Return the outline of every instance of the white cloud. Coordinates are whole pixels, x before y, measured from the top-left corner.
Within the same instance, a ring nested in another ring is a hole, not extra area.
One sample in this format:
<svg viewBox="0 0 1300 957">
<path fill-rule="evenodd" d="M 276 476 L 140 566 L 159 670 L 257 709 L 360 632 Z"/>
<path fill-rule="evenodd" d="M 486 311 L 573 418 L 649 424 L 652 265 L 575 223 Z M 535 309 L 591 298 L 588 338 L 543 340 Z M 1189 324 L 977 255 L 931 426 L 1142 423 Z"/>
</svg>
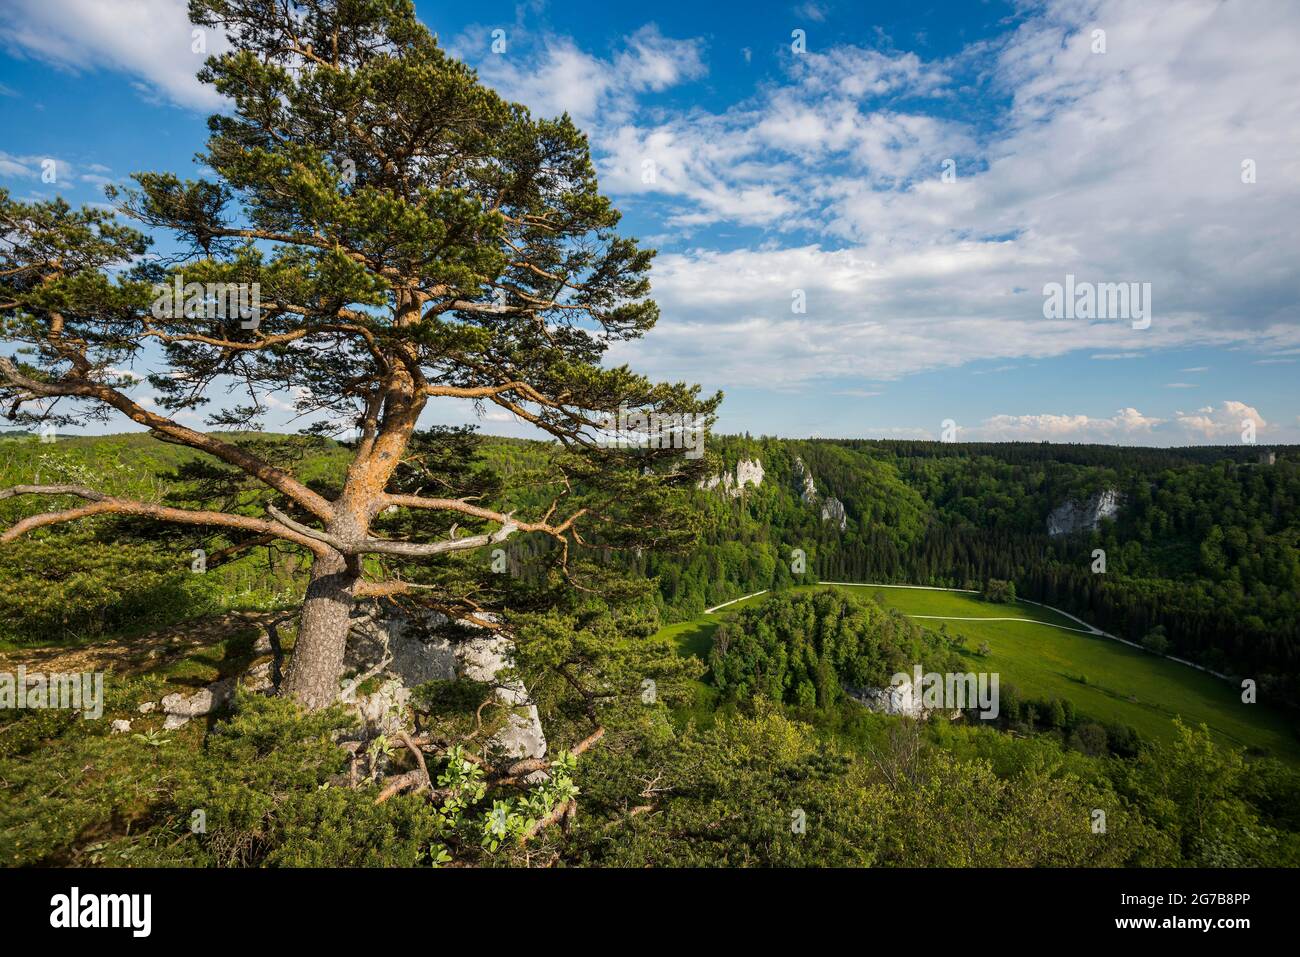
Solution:
<svg viewBox="0 0 1300 957">
<path fill-rule="evenodd" d="M 802 89 L 809 93 L 842 96 L 854 101 L 902 91 L 916 94 L 928 95 L 938 92 L 949 80 L 947 69 L 942 64 L 925 62 L 913 52 L 889 52 L 854 46 L 836 46 L 824 52 L 810 51 L 791 58 L 791 74 Z"/>
<path fill-rule="evenodd" d="M 1162 420 L 1144 415 L 1132 407 L 1119 410 L 1111 416 L 1104 418 L 1090 417 L 1084 414 L 1051 414 L 997 415 L 987 419 L 965 436 L 971 440 L 994 441 L 1037 441 L 1102 442 L 1122 444 L 1142 444 L 1151 442 L 1153 430 L 1162 424 Z"/>
<path fill-rule="evenodd" d="M 1217 407 L 1209 406 L 1197 410 L 1192 414 L 1176 413 L 1173 425 L 1190 441 L 1227 443 L 1241 441 L 1248 422 L 1253 423 L 1256 435 L 1262 439 L 1268 424 L 1256 409 L 1239 401 L 1227 400 Z"/>
<path fill-rule="evenodd" d="M 648 24 L 626 38 L 622 48 L 608 60 L 582 51 L 571 38 L 547 35 L 531 46 L 517 38 L 504 54 L 491 54 L 478 60 L 479 76 L 506 98 L 527 105 L 535 116 L 552 117 L 567 112 L 582 126 L 606 124 L 633 111 L 635 94 L 655 92 L 704 76 L 708 71 L 703 59 L 703 40 L 666 38 L 655 25 Z M 463 39 L 452 47 L 462 54 L 468 41 Z"/>
<path fill-rule="evenodd" d="M 70 184 L 82 183 L 101 188 L 115 181 L 114 177 L 103 175 L 111 171 L 107 167 L 95 163 L 74 165 L 59 157 L 36 155 L 16 155 L 0 150 L 0 179 L 11 179 L 34 180 L 33 186 L 46 187 L 55 191 Z M 47 173 L 53 171 L 53 181 L 47 181 Z"/>
<path fill-rule="evenodd" d="M 15 155 L 0 150 L 0 176 L 11 178 L 41 179 L 48 169 L 54 173 L 53 185 L 74 181 L 77 178 L 71 165 L 62 159 L 55 157 L 35 155 Z"/>
<path fill-rule="evenodd" d="M 652 197 L 670 226 L 762 226 L 770 239 L 761 248 L 691 250 L 658 257 L 652 281 L 665 316 L 636 358 L 673 377 L 693 375 L 719 385 L 807 382 L 838 374 L 888 378 L 985 359 L 1039 358 L 1083 350 L 1099 361 L 1134 358 L 1173 347 L 1249 348 L 1279 354 L 1300 345 L 1300 274 L 1293 266 L 1300 239 L 1300 97 L 1300 7 L 1274 0 L 1253 7 L 1191 0 L 1158 10 L 1113 0 L 1085 4 L 1060 0 L 1035 9 L 1011 35 L 943 62 L 846 46 L 790 58 L 788 79 L 725 112 L 680 111 L 602 131 L 595 139 L 606 190 Z M 1152 283 L 1152 325 L 1139 331 L 1122 322 L 1051 322 L 1041 319 L 1041 289 L 1071 273 L 1083 281 Z M 996 64 L 989 80 L 1011 103 L 991 128 L 978 131 L 917 106 L 917 97 L 944 97 L 956 90 L 963 65 L 990 61 Z M 1089 52 L 1092 24 L 1107 28 L 1108 53 Z M 808 313 L 792 316 L 788 304 L 794 287 L 808 292 Z M 957 181 L 942 182 L 939 175 L 945 158 L 956 159 Z M 1255 159 L 1259 181 L 1242 183 L 1241 162 Z M 651 183 L 642 175 L 646 159 L 655 164 Z"/>
<path fill-rule="evenodd" d="M 1216 407 L 1209 406 L 1190 414 L 1176 413 L 1170 420 L 1149 416 L 1131 407 L 1121 409 L 1106 417 L 1091 417 L 1085 414 L 1050 414 L 996 415 L 963 432 L 962 439 L 973 441 L 1047 441 L 1133 445 L 1181 445 L 1197 443 L 1230 444 L 1241 441 L 1246 421 L 1253 421 L 1261 439 L 1268 424 L 1257 410 L 1239 401 L 1227 400 Z"/>
<path fill-rule="evenodd" d="M 31 57 L 73 72 L 97 69 L 121 70 L 138 78 L 146 96 L 161 97 L 179 105 L 202 110 L 215 110 L 223 100 L 209 87 L 202 86 L 194 76 L 204 61 L 205 53 L 193 52 L 195 27 L 188 20 L 185 0 L 133 0 L 129 3 L 112 3 L 101 0 L 7 0 L 0 12 L 0 43 L 15 54 Z M 208 29 L 203 37 L 208 54 L 224 49 L 225 37 Z"/>
<path fill-rule="evenodd" d="M 826 4 L 819 3 L 814 0 L 805 0 L 807 1 L 795 7 L 794 11 L 796 16 L 820 23 L 826 20 L 829 10 Z"/>
<path fill-rule="evenodd" d="M 619 54 L 614 61 L 614 69 L 632 89 L 661 91 L 686 81 L 703 77 L 708 71 L 702 57 L 704 43 L 698 39 L 678 40 L 664 37 L 655 24 L 647 24 L 627 38 L 627 50 Z"/>
<path fill-rule="evenodd" d="M 890 54 L 853 47 L 787 57 L 787 83 L 763 88 L 757 96 L 718 114 L 695 110 L 657 115 L 647 123 L 628 113 L 625 121 L 597 126 L 594 139 L 604 187 L 615 194 L 651 194 L 659 203 L 669 199 L 664 217 L 672 226 L 693 227 L 728 222 L 787 230 L 806 228 L 834 234 L 846 231 L 838 222 L 852 208 L 867 214 L 864 204 L 883 201 L 871 190 L 908 181 L 938 163 L 938 158 L 967 155 L 974 150 L 974 140 L 964 125 L 917 112 L 880 106 L 883 94 L 931 95 L 948 82 L 944 69 L 926 64 L 912 53 Z M 840 174 L 826 174 L 827 164 L 841 168 Z"/>
<path fill-rule="evenodd" d="M 931 369 L 954 368 L 977 360 L 1042 359 L 1098 348 L 1113 356 L 1130 354 L 1134 345 L 1149 349 L 1196 345 L 1212 347 L 1247 342 L 1266 352 L 1300 343 L 1300 327 L 1280 324 L 1262 329 L 1232 329 L 1193 315 L 1171 315 L 1141 331 L 1124 321 L 1046 320 L 1041 314 L 1042 295 L 1014 292 L 1018 244 L 965 242 L 938 249 L 875 254 L 863 248 L 828 250 L 815 245 L 722 252 L 705 249 L 658 256 L 654 271 L 654 290 L 664 316 L 640 344 L 618 346 L 611 356 L 673 380 L 688 378 L 710 387 L 791 385 L 838 377 L 888 380 Z M 792 312 L 795 290 L 803 290 L 806 313 Z"/>
<path fill-rule="evenodd" d="M 556 38 L 548 41 L 538 63 L 511 56 L 491 56 L 480 64 L 479 71 L 482 78 L 508 99 L 524 103 L 538 116 L 551 117 L 567 112 L 580 123 L 590 119 L 613 88 L 614 78 L 609 63 L 584 53 L 568 38 Z"/>
</svg>

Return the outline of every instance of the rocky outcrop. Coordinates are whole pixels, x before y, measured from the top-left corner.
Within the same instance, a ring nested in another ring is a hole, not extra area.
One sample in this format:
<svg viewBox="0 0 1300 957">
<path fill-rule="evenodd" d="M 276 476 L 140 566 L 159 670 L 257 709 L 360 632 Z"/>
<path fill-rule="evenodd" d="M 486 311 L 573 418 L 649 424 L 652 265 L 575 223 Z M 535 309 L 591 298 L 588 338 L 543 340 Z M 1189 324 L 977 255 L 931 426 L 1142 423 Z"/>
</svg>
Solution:
<svg viewBox="0 0 1300 957">
<path fill-rule="evenodd" d="M 847 527 L 847 520 L 845 508 L 842 502 L 833 496 L 828 496 L 823 505 L 821 515 L 823 521 L 833 521 L 837 524 L 840 531 L 845 531 Z"/>
<path fill-rule="evenodd" d="M 764 471 L 761 461 L 756 460 L 741 460 L 737 463 L 736 472 L 736 487 L 738 491 L 744 488 L 748 483 L 757 487 L 761 486 L 764 476 Z"/>
<path fill-rule="evenodd" d="M 848 696 L 861 703 L 869 709 L 876 712 L 891 715 L 902 715 L 921 718 L 924 714 L 920 694 L 914 694 L 911 681 L 897 685 L 891 685 L 881 688 L 845 688 Z"/>
<path fill-rule="evenodd" d="M 514 645 L 510 638 L 464 621 L 458 623 L 470 636 L 451 638 L 438 633 L 449 619 L 434 611 L 414 619 L 396 609 L 369 605 L 358 618 L 350 633 L 344 667 L 355 675 L 344 686 L 340 700 L 353 706 L 370 726 L 385 734 L 409 727 L 410 690 L 432 680 L 468 679 L 494 685 L 494 695 L 511 709 L 506 724 L 490 741 L 491 746 L 510 758 L 544 758 L 547 746 L 537 709 L 519 679 L 506 680 L 501 674 L 513 665 Z M 379 688 L 363 694 L 361 688 L 372 686 L 378 678 Z"/>
<path fill-rule="evenodd" d="M 801 458 L 796 456 L 793 468 L 794 475 L 799 485 L 801 501 L 808 506 L 815 506 L 821 498 L 816 488 L 814 477 Z M 833 495 L 828 495 L 822 504 L 821 511 L 822 522 L 831 521 L 835 522 L 841 532 L 847 529 L 847 516 L 843 503 Z"/>
<path fill-rule="evenodd" d="M 1116 489 L 1106 489 L 1093 494 L 1083 501 L 1070 500 L 1053 509 L 1047 519 L 1047 530 L 1049 535 L 1056 536 L 1071 534 L 1081 531 L 1089 531 L 1097 528 L 1102 520 L 1117 518 L 1121 497 Z"/>
<path fill-rule="evenodd" d="M 730 497 L 737 497 L 741 495 L 746 485 L 761 486 L 765 474 L 760 460 L 739 460 L 734 473 L 730 472 L 712 476 L 699 482 L 696 487 L 710 491 L 721 487 L 724 494 Z"/>
<path fill-rule="evenodd" d="M 251 669 L 243 675 L 220 680 L 190 696 L 175 693 L 165 696 L 160 703 L 161 710 L 165 714 L 164 729 L 173 730 L 180 728 L 196 717 L 205 717 L 226 707 L 233 701 L 237 688 L 242 684 L 245 689 L 254 692 L 267 690 L 272 687 L 272 662 L 267 661 Z M 141 706 L 141 713 L 149 713 Z"/>
<path fill-rule="evenodd" d="M 358 608 L 348 639 L 344 665 L 351 678 L 344 682 L 339 696 L 366 724 L 358 736 L 364 741 L 380 734 L 393 735 L 413 728 L 410 706 L 413 689 L 432 680 L 468 679 L 493 686 L 493 694 L 510 709 L 503 727 L 487 742 L 489 751 L 511 759 L 546 757 L 547 745 L 537 709 L 522 682 L 502 675 L 513 665 L 514 645 L 509 637 L 461 620 L 455 637 L 438 634 L 450 620 L 434 611 L 412 618 L 394 606 L 370 602 Z M 232 704 L 238 689 L 260 693 L 274 687 L 276 661 L 263 661 L 242 675 L 223 679 L 189 695 L 174 692 L 158 702 L 146 702 L 137 709 L 144 715 L 159 709 L 165 716 L 164 729 L 174 730 L 194 719 L 218 712 Z"/>
<path fill-rule="evenodd" d="M 818 498 L 814 478 L 800 458 L 796 456 L 794 463 L 794 473 L 796 480 L 800 485 L 800 497 L 805 505 L 813 504 Z"/>
</svg>

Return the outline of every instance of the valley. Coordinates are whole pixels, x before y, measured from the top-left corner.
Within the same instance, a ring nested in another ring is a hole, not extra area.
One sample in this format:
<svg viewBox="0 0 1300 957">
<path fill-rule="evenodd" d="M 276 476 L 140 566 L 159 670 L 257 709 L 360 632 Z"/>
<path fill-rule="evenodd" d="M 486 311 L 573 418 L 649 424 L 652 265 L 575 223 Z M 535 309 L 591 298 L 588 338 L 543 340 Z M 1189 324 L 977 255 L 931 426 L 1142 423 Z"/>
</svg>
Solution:
<svg viewBox="0 0 1300 957">
<path fill-rule="evenodd" d="M 1300 748 L 1283 712 L 1262 704 L 1243 704 L 1235 687 L 1203 672 L 1104 637 L 1083 633 L 1075 620 L 1042 605 L 1021 601 L 1011 605 L 993 605 L 967 593 L 933 588 L 838 583 L 794 586 L 794 593 L 826 587 L 877 599 L 928 627 L 966 638 L 971 669 L 1000 672 L 1003 683 L 1032 698 L 1068 698 L 1088 718 L 1131 726 L 1145 739 L 1171 741 L 1175 716 L 1192 725 L 1205 724 L 1219 743 L 1300 763 Z M 741 609 L 762 603 L 770 593 L 747 597 L 689 621 L 666 625 L 658 635 L 673 639 L 680 653 L 707 659 L 717 625 Z M 987 657 L 974 652 L 986 641 L 991 651 Z"/>
</svg>

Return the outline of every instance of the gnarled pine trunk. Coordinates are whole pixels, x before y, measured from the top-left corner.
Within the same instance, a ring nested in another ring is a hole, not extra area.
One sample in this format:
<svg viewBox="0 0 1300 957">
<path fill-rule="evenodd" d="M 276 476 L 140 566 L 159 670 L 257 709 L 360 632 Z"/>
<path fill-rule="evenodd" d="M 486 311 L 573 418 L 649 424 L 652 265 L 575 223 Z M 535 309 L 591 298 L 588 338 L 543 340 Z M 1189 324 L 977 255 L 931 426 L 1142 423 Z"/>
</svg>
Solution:
<svg viewBox="0 0 1300 957">
<path fill-rule="evenodd" d="M 357 578 L 342 556 L 333 554 L 317 558 L 312 566 L 311 577 L 302 609 L 297 637 L 281 692 L 291 696 L 304 707 L 313 710 L 325 709 L 334 702 L 339 692 L 339 680 L 342 673 L 346 641 L 355 598 L 353 592 Z"/>
</svg>

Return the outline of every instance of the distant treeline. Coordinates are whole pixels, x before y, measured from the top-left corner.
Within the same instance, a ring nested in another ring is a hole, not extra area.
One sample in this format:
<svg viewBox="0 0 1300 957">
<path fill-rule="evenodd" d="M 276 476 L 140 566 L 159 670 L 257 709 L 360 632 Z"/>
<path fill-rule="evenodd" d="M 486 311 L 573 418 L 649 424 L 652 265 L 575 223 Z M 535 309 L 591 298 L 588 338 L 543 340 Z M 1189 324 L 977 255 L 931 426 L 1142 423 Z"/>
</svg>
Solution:
<svg viewBox="0 0 1300 957">
<path fill-rule="evenodd" d="M 672 620 L 692 616 L 711 604 L 760 589 L 819 579 L 979 587 L 990 577 L 1014 581 L 1021 596 L 1058 606 L 1135 642 L 1163 625 L 1173 653 L 1213 669 L 1256 678 L 1271 700 L 1300 701 L 1300 449 L 1275 446 L 1276 464 L 1259 465 L 1260 449 L 1248 446 L 1162 449 L 1020 443 L 961 444 L 867 440 L 787 440 L 726 437 L 711 442 L 720 468 L 733 469 L 738 459 L 760 459 L 766 472 L 763 485 L 732 499 L 717 492 L 699 493 L 708 518 L 700 547 L 687 554 L 652 554 L 631 561 L 636 570 L 658 577 L 661 613 Z M 1123 496 L 1119 517 L 1094 531 L 1054 538 L 1046 533 L 1046 518 L 1053 508 L 1110 487 Z M 822 519 L 820 502 L 832 494 L 846 505 L 847 528 Z M 814 476 L 819 501 L 808 505 L 801 498 L 795 458 Z M 1094 571 L 1097 548 L 1105 552 L 1105 573 Z M 797 548 L 805 556 L 807 575 L 796 574 Z"/>
</svg>

